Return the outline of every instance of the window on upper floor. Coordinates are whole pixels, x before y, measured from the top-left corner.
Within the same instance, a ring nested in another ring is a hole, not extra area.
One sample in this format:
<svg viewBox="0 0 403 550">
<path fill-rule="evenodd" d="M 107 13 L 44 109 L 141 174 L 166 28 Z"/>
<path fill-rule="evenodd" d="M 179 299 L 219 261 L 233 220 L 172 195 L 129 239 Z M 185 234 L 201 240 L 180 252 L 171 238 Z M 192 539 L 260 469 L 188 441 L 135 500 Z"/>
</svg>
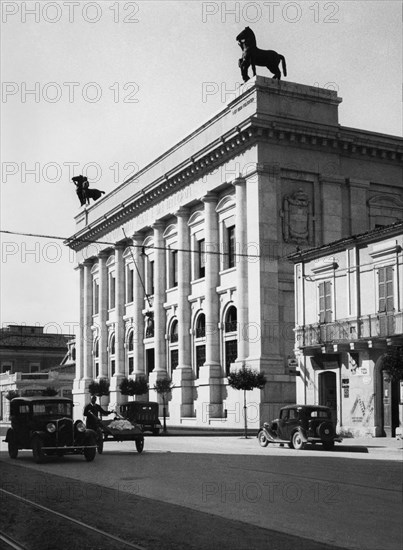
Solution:
<svg viewBox="0 0 403 550">
<path fill-rule="evenodd" d="M 205 239 L 201 239 L 197 241 L 198 253 L 198 257 L 197 261 L 198 267 L 198 278 L 204 278 L 205 276 L 206 255 L 205 250 Z"/>
<path fill-rule="evenodd" d="M 393 266 L 386 266 L 378 268 L 378 312 L 389 312 L 393 311 L 394 307 L 394 287 Z"/>
<path fill-rule="evenodd" d="M 110 271 L 108 278 L 108 290 L 109 290 L 108 294 L 108 298 L 109 302 L 108 305 L 109 309 L 113 309 L 115 308 L 115 304 L 116 296 L 115 297 L 116 289 L 116 285 L 115 274 L 111 272 Z"/>
<path fill-rule="evenodd" d="M 134 271 L 128 264 L 126 267 L 126 303 L 132 303 L 133 301 L 134 296 L 133 292 L 134 276 Z"/>
<path fill-rule="evenodd" d="M 326 281 L 319 283 L 319 323 L 327 323 L 333 321 L 332 306 L 332 283 L 329 281 Z"/>
<path fill-rule="evenodd" d="M 95 315 L 99 313 L 99 283 L 97 279 L 93 279 L 93 314 Z"/>
<path fill-rule="evenodd" d="M 227 268 L 230 268 L 235 267 L 235 227 L 234 225 L 226 228 L 227 235 L 228 257 L 227 264 Z"/>
<path fill-rule="evenodd" d="M 176 250 L 172 250 L 170 251 L 169 260 L 169 288 L 173 288 L 177 287 L 178 283 L 178 251 Z"/>
</svg>

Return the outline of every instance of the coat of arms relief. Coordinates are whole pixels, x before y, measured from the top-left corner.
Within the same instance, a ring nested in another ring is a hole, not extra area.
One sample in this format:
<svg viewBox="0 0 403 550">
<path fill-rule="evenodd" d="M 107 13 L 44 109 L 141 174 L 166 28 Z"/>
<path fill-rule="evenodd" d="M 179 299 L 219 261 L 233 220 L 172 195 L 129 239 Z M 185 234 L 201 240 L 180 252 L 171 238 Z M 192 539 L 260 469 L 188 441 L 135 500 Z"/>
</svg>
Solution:
<svg viewBox="0 0 403 550">
<path fill-rule="evenodd" d="M 311 220 L 312 218 L 311 205 L 308 194 L 306 193 L 301 188 L 293 193 L 284 197 L 283 202 L 283 209 L 281 213 L 283 220 L 283 240 L 288 243 L 305 244 L 309 243 L 311 240 Z"/>
</svg>

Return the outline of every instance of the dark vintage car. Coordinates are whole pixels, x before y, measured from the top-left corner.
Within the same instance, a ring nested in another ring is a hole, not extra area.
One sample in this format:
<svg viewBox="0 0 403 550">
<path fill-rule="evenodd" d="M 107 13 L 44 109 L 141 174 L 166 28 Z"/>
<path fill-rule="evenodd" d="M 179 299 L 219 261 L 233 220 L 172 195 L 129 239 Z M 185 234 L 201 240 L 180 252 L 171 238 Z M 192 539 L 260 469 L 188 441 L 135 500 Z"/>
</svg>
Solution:
<svg viewBox="0 0 403 550">
<path fill-rule="evenodd" d="M 96 454 L 96 433 L 86 428 L 82 421 L 73 422 L 73 403 L 71 399 L 56 397 L 18 397 L 11 400 L 10 407 L 11 428 L 8 429 L 5 440 L 8 444 L 9 456 L 13 459 L 17 458 L 19 449 L 32 449 L 34 460 L 38 463 L 42 463 L 46 456 L 62 456 L 66 454 L 83 454 L 87 461 L 92 461 Z"/>
<path fill-rule="evenodd" d="M 279 418 L 264 424 L 258 433 L 259 444 L 264 448 L 270 443 L 288 444 L 290 448 L 300 450 L 304 448 L 307 443 L 321 443 L 326 450 L 332 450 L 334 446 L 334 441 L 343 441 L 336 433 L 336 427 L 332 417 L 332 412 L 330 408 L 324 406 L 304 405 L 295 405 L 285 406 L 280 411 Z"/>
<path fill-rule="evenodd" d="M 142 432 L 149 431 L 158 436 L 162 428 L 159 418 L 159 406 L 157 402 L 138 402 L 131 402 L 120 405 L 120 415 L 131 422 L 141 426 Z"/>
</svg>

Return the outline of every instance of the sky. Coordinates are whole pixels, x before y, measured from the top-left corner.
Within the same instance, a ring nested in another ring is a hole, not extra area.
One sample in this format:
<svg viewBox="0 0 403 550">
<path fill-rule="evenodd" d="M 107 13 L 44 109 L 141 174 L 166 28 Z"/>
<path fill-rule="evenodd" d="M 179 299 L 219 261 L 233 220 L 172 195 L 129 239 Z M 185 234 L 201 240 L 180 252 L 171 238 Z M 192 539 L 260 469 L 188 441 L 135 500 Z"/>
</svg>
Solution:
<svg viewBox="0 0 403 550">
<path fill-rule="evenodd" d="M 254 30 L 259 48 L 276 50 L 287 59 L 287 81 L 336 90 L 343 101 L 339 107 L 339 122 L 344 126 L 402 136 L 402 6 L 400 1 L 301 1 L 297 2 L 171 1 L 70 1 L 2 2 L 1 55 L 2 100 L 1 105 L 1 229 L 5 231 L 43 235 L 47 238 L 1 233 L 0 283 L 1 287 L 0 318 L 2 326 L 12 323 L 45 326 L 45 332 L 72 334 L 76 329 L 79 316 L 78 278 L 74 255 L 56 236 L 66 238 L 75 232 L 74 216 L 80 211 L 71 176 L 86 174 L 93 187 L 109 192 L 221 110 L 233 98 L 242 81 L 237 63 L 241 53 L 235 38 L 246 25 Z M 264 68 L 257 68 L 258 75 L 271 76 Z"/>
</svg>

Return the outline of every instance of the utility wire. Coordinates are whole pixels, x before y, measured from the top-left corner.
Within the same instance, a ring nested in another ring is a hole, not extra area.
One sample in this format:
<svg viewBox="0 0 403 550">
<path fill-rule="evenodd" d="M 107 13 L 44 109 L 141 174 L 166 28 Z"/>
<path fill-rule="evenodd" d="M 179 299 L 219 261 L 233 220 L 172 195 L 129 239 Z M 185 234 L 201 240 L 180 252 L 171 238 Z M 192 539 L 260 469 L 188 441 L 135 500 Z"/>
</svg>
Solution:
<svg viewBox="0 0 403 550">
<path fill-rule="evenodd" d="M 12 231 L 4 230 L 0 230 L 0 233 L 30 237 L 43 238 L 66 241 L 73 241 L 73 238 L 69 238 L 51 235 L 30 233 Z M 198 252 L 195 250 L 190 249 L 172 248 L 171 246 L 163 247 L 159 247 L 152 245 L 135 245 L 133 244 L 129 246 L 137 248 L 156 250 L 177 251 L 191 253 Z M 225 256 L 232 254 L 233 256 L 251 258 L 260 259 L 262 256 L 258 254 L 256 255 L 237 252 L 227 252 L 206 250 L 202 253 L 207 254 Z M 82 243 L 97 244 L 103 244 L 111 246 L 116 246 L 116 242 L 76 238 L 74 241 Z"/>
</svg>

